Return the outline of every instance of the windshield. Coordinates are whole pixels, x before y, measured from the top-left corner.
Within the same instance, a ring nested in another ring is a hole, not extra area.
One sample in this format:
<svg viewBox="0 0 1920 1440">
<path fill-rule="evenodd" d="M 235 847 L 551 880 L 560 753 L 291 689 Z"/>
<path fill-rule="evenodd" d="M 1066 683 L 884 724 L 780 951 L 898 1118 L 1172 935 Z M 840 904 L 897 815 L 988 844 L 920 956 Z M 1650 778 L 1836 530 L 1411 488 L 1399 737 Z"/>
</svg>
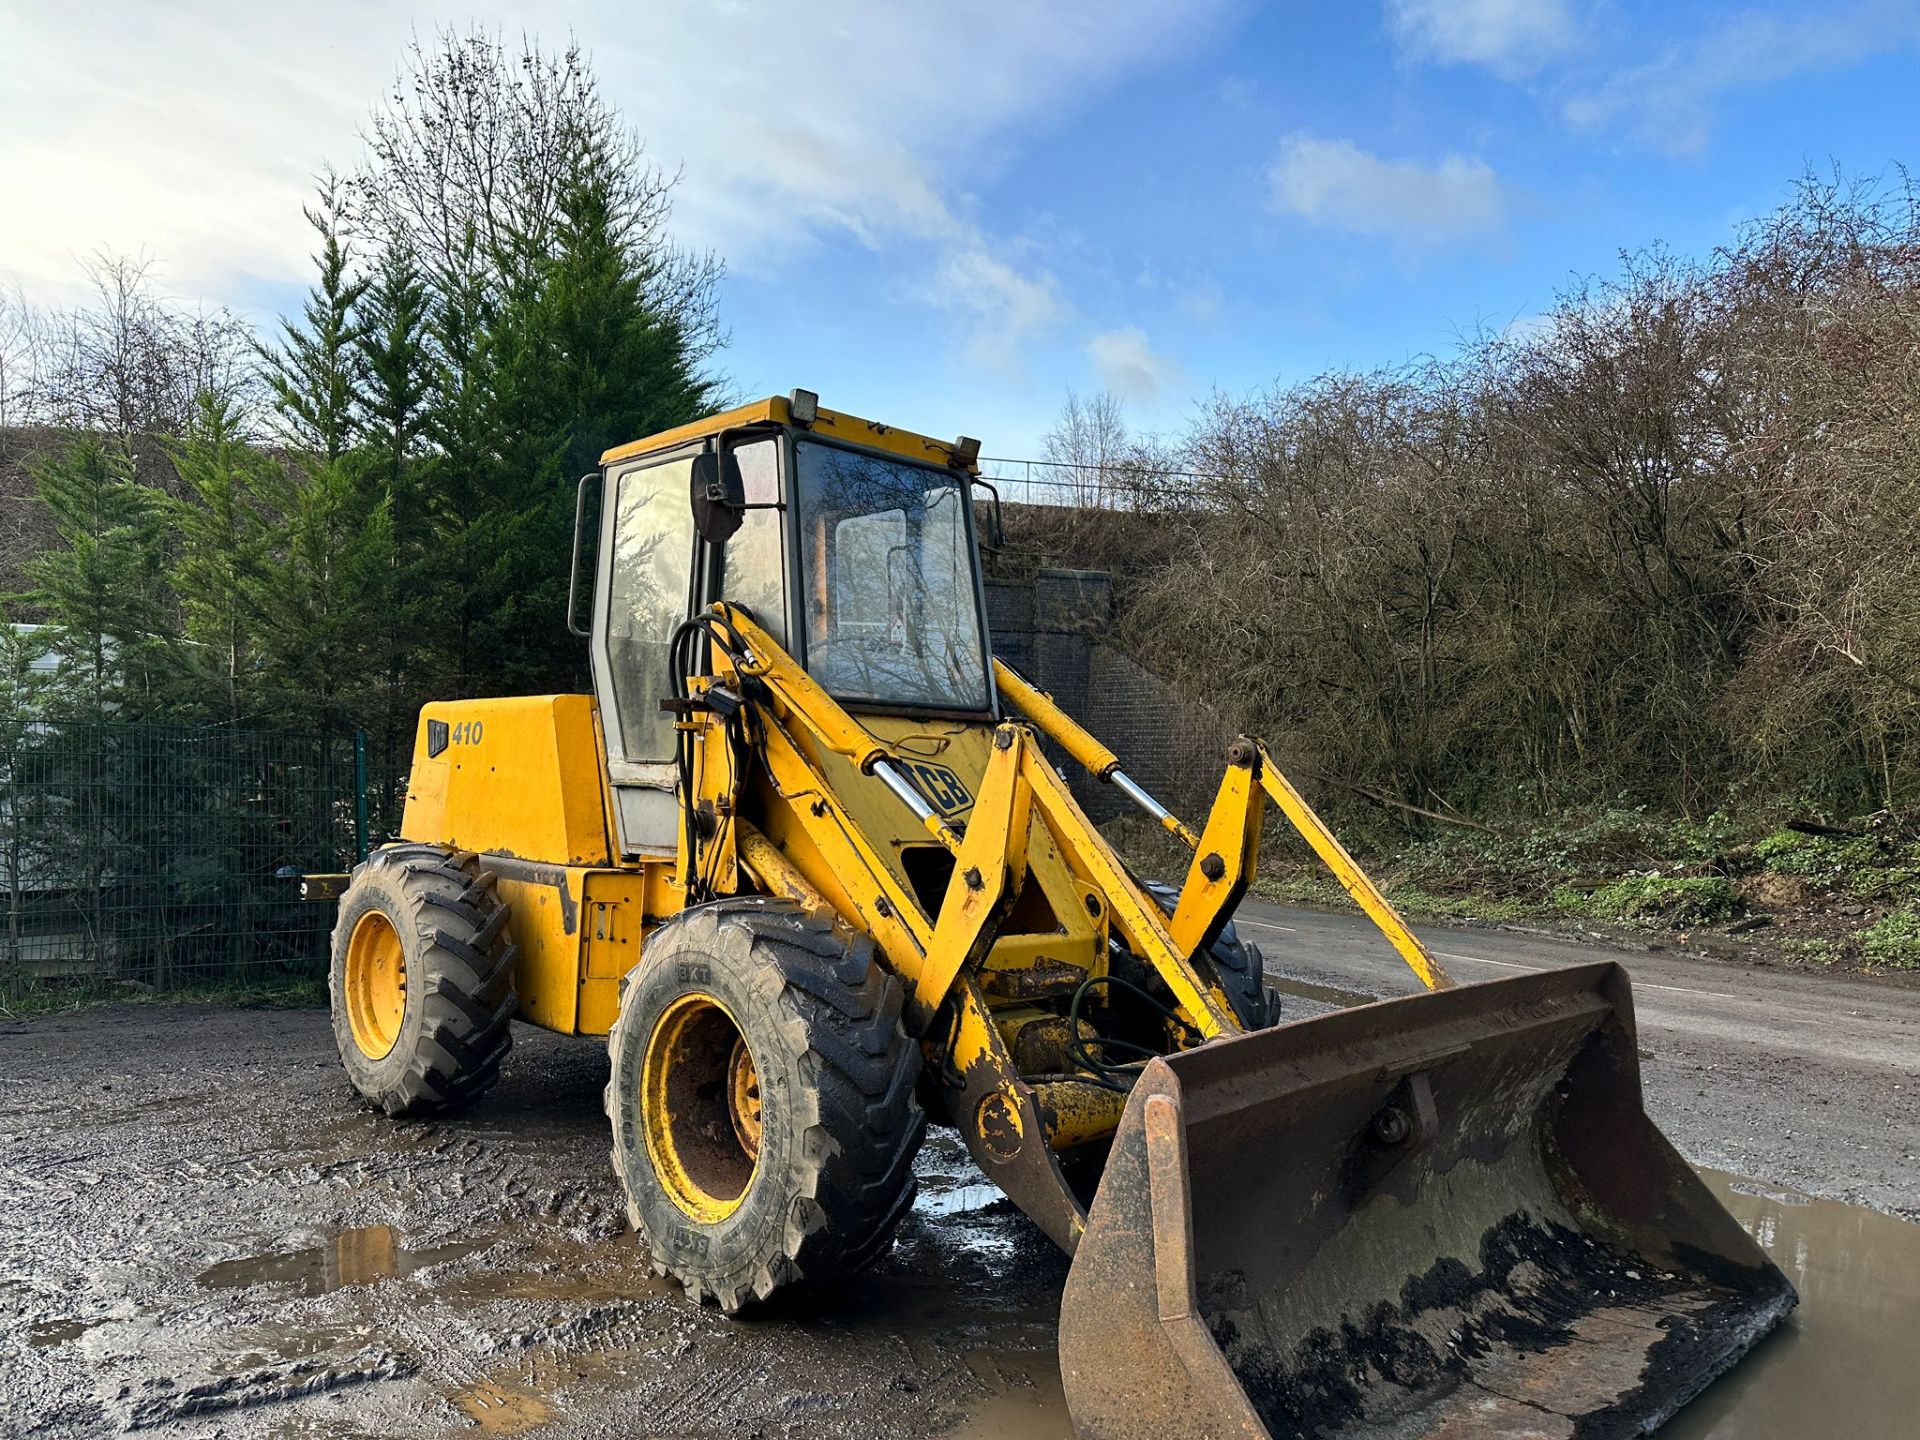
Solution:
<svg viewBox="0 0 1920 1440">
<path fill-rule="evenodd" d="M 986 667 L 965 513 L 965 492 L 957 475 L 802 440 L 797 446 L 797 493 L 804 578 L 807 669 L 836 698 L 900 705 L 988 710 Z"/>
</svg>

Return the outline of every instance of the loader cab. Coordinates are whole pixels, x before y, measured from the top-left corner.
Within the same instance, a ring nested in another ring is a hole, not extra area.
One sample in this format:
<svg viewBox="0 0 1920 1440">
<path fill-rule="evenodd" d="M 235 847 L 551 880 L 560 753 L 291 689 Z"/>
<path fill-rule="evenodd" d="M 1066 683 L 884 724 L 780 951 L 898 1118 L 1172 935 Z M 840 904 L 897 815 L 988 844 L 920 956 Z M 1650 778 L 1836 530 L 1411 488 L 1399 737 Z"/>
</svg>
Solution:
<svg viewBox="0 0 1920 1440">
<path fill-rule="evenodd" d="M 721 599 L 744 605 L 827 691 L 855 711 L 990 720 L 997 714 L 973 509 L 971 450 L 802 404 L 799 391 L 610 452 L 605 457 L 590 646 L 622 850 L 627 855 L 671 855 L 680 827 L 673 719 L 659 705 L 671 692 L 667 654 L 674 630 L 689 615 Z M 697 499 L 721 494 L 728 516 L 696 523 Z"/>
</svg>

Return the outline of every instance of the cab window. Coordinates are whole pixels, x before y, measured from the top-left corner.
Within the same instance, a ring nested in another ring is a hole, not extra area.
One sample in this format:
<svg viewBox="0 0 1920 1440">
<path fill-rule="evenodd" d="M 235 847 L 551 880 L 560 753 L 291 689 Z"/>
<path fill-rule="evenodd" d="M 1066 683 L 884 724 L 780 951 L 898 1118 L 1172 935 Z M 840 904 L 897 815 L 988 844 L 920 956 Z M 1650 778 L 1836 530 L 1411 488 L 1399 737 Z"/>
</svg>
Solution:
<svg viewBox="0 0 1920 1440">
<path fill-rule="evenodd" d="M 740 467 L 747 508 L 738 531 L 725 544 L 718 598 L 743 604 L 766 631 L 783 647 L 787 645 L 785 569 L 786 559 L 782 538 L 782 512 L 774 507 L 779 500 L 777 440 L 771 436 L 735 448 L 730 452 Z"/>
<path fill-rule="evenodd" d="M 963 483 L 952 472 L 803 440 L 797 446 L 796 494 L 804 581 L 805 663 L 812 676 L 837 698 L 913 707 L 978 710 L 990 708 L 986 658 Z"/>
</svg>

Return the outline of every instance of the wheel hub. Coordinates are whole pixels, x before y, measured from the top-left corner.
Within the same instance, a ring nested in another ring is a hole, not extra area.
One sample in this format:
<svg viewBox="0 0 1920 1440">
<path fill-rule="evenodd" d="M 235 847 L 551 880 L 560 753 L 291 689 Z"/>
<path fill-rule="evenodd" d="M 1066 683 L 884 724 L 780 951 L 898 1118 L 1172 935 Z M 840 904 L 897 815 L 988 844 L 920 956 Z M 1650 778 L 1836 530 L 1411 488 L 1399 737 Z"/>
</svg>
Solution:
<svg viewBox="0 0 1920 1440">
<path fill-rule="evenodd" d="M 405 1014 L 407 982 L 404 944 L 386 913 L 372 909 L 359 918 L 349 939 L 345 968 L 344 984 L 347 1013 L 355 1044 L 370 1059 L 383 1059 L 397 1044 Z"/>
<path fill-rule="evenodd" d="M 758 1076 L 749 1050 L 742 1037 L 736 1041 L 729 1063 L 729 1112 L 736 1137 L 746 1153 L 757 1160 L 762 1134 L 761 1101 Z"/>
</svg>

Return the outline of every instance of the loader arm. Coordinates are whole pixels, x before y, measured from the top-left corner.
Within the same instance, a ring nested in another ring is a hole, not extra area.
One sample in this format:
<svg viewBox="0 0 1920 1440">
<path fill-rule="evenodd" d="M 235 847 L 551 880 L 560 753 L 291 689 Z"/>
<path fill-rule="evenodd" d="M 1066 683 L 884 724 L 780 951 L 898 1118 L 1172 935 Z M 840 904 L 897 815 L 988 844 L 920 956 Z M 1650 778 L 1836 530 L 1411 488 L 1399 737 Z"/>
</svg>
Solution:
<svg viewBox="0 0 1920 1440">
<path fill-rule="evenodd" d="M 768 632 L 737 607 L 721 606 L 712 629 L 717 676 L 689 687 L 709 704 L 682 724 L 715 727 L 736 696 L 755 713 L 757 757 L 776 802 L 762 818 L 715 826 L 681 861 L 685 876 L 719 875 L 741 861 L 765 891 L 829 909 L 872 939 L 905 988 L 907 1028 L 921 1039 L 953 1123 L 986 1173 L 1064 1248 L 1073 1249 L 1084 1226 L 1089 1186 L 1075 1187 L 1062 1167 L 1060 1151 L 1081 1162 L 1101 1148 L 1118 1125 L 1126 1089 L 1109 1074 L 1078 1073 L 1064 1060 L 1044 1069 L 1019 1061 L 1017 1023 L 1035 1023 L 1032 1002 L 1004 992 L 1021 988 L 1019 970 L 993 967 L 1008 915 L 1031 872 L 1030 846 L 1045 842 L 1060 855 L 1091 912 L 1165 985 L 1172 1002 L 1162 1054 L 1242 1031 L 1208 959 L 1183 952 L 1168 929 L 1170 921 L 1086 816 L 1024 722 L 994 726 L 989 759 L 964 826 L 947 822 L 915 787 L 897 756 L 802 669 Z M 862 824 L 857 798 L 830 776 L 825 755 L 847 763 L 869 784 L 877 781 L 952 858 L 951 874 L 936 905 L 925 904 L 885 859 L 882 839 Z M 694 781 L 698 807 L 723 817 L 741 811 L 746 774 L 733 758 L 735 747 L 710 734 Z M 1083 1023 L 1067 995 L 1096 987 L 1089 1014 L 1107 1002 L 1104 955 L 1071 985 L 1038 1002 L 1060 1011 L 1036 1023 L 1071 1029 Z"/>
<path fill-rule="evenodd" d="M 731 679 L 763 688 L 768 714 L 766 754 L 770 778 L 810 837 L 837 862 L 854 864 L 867 886 L 851 894 L 861 925 L 871 930 L 909 990 L 909 1013 L 924 1030 L 968 964 L 979 960 L 994 941 L 1003 909 L 1023 877 L 1032 818 L 1040 819 L 1078 877 L 1106 899 L 1110 920 L 1170 987 L 1200 1040 L 1239 1030 L 1216 980 L 1176 943 L 1167 919 L 1073 799 L 1064 780 L 1040 751 L 1026 727 L 1012 722 L 995 727 L 992 756 L 964 832 L 942 819 L 902 772 L 895 756 L 794 662 L 768 633 L 737 609 L 726 610 L 727 623 L 744 645 L 722 659 Z M 932 916 L 890 873 L 876 847 L 835 800 L 828 780 L 794 740 L 797 729 L 886 785 L 956 861 L 944 900 Z"/>
<path fill-rule="evenodd" d="M 1242 735 L 1227 748 L 1228 767 L 1203 830 L 1198 835 L 1126 776 L 1115 755 L 1042 693 L 997 658 L 994 667 L 1001 693 L 1097 779 L 1115 784 L 1193 852 L 1194 857 L 1167 929 L 1177 948 L 1189 957 L 1210 943 L 1237 905 L 1257 871 L 1265 799 L 1270 798 L 1429 990 L 1448 988 L 1455 982 L 1274 762 L 1263 743 Z"/>
</svg>

